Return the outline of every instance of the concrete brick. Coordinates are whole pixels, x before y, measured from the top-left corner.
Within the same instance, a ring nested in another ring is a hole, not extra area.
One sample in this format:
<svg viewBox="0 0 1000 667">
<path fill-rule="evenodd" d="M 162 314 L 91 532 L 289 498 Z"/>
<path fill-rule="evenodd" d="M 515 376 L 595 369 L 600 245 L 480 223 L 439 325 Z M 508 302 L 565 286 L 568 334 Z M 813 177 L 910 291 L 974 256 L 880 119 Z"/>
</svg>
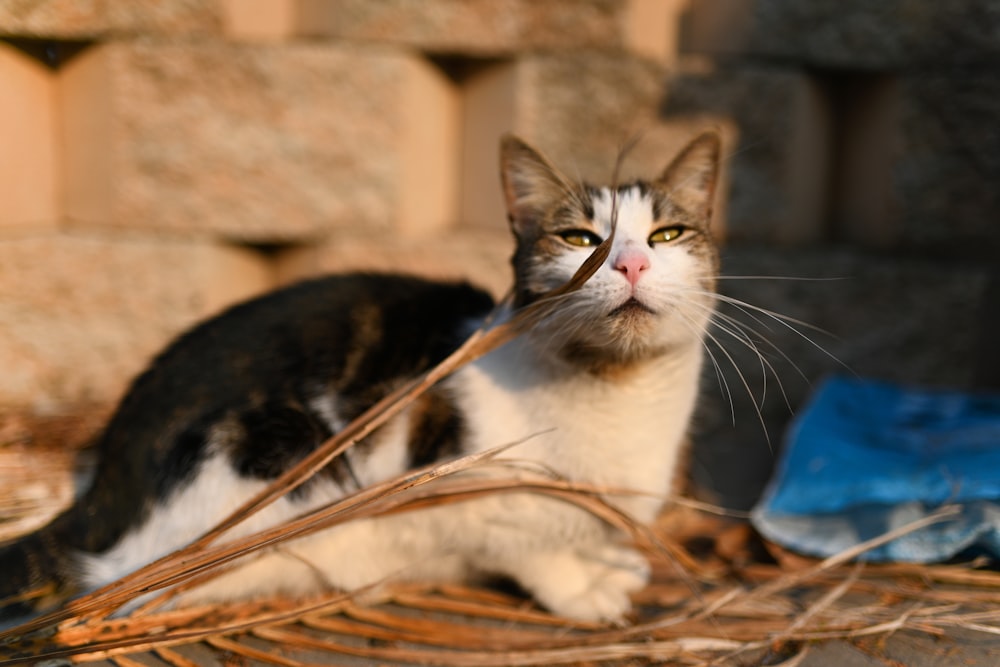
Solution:
<svg viewBox="0 0 1000 667">
<path fill-rule="evenodd" d="M 287 38 L 295 34 L 297 19 L 297 5 L 295 0 L 221 0 L 224 30 L 227 35 L 239 39 L 248 39 L 271 40 Z"/>
<path fill-rule="evenodd" d="M 323 243 L 286 251 L 277 259 L 278 282 L 286 283 L 315 275 L 360 270 L 385 271 L 399 271 L 436 279 L 465 280 L 489 289 L 498 299 L 510 288 L 512 279 L 509 259 L 513 252 L 513 240 L 508 232 L 501 230 L 475 229 L 456 229 L 421 236 L 390 235 L 355 235 L 333 238 Z"/>
<path fill-rule="evenodd" d="M 429 0 L 425 2 L 401 0 L 299 0 L 299 33 L 306 35 L 410 45 L 429 52 L 492 55 L 508 54 L 520 50 L 552 50 L 608 48 L 621 49 L 624 3 L 607 0 L 549 0 L 545 2 L 530 0 Z"/>
<path fill-rule="evenodd" d="M 116 33 L 177 34 L 215 34 L 220 32 L 222 24 L 222 10 L 219 0 L 164 0 L 153 2 L 135 2 L 116 0 L 5 0 L 0 6 L 0 27 L 3 33 L 29 36 L 63 38 L 90 38 Z"/>
<path fill-rule="evenodd" d="M 636 133 L 655 126 L 665 78 L 664 68 L 650 61 L 621 54 L 588 54 L 528 57 L 483 70 L 465 83 L 461 218 L 467 223 L 496 229 L 505 228 L 506 224 L 499 184 L 497 149 L 500 135 L 512 131 L 539 148 L 570 175 L 594 182 L 609 181 L 620 146 Z M 665 165 L 640 165 L 638 171 L 647 176 Z"/>
<path fill-rule="evenodd" d="M 255 242 L 278 242 L 307 239 L 339 227 L 429 226 L 448 223 L 455 205 L 447 183 L 456 158 L 453 90 L 442 74 L 419 58 L 384 51 L 319 44 L 240 44 L 146 41 L 113 42 L 86 51 L 60 71 L 66 150 L 66 214 L 72 224 L 214 235 Z M 412 167 L 418 157 L 406 151 L 423 152 L 423 169 Z"/>
<path fill-rule="evenodd" d="M 79 37 L 98 33 L 105 25 L 103 18 L 103 3 L 99 0 L 9 0 L 0 4 L 0 26 L 5 34 L 38 36 Z"/>
<path fill-rule="evenodd" d="M 406 0 L 161 0 L 157 2 L 138 2 L 95 0 L 8 0 L 0 5 L 0 25 L 10 34 L 65 38 L 91 38 L 117 34 L 196 35 L 224 34 L 238 39 L 269 40 L 299 35 L 407 45 L 429 52 L 470 55 L 503 55 L 525 50 L 625 49 L 658 60 L 672 59 L 675 54 L 677 15 L 685 0 L 550 0 L 542 3 L 531 0 L 429 0 L 417 3 Z"/>
<path fill-rule="evenodd" d="M 624 44 L 630 52 L 670 65 L 676 64 L 680 50 L 680 28 L 681 18 L 687 10 L 690 0 L 626 0 L 624 14 Z"/>
<path fill-rule="evenodd" d="M 1000 180 L 1000 135 L 994 120 L 1000 112 L 1000 86 L 993 76 L 962 68 L 899 76 L 857 73 L 835 77 L 829 85 L 830 102 L 837 115 L 835 172 L 829 202 L 836 239 L 880 249 L 905 246 L 929 253 L 983 257 L 1000 254 L 1000 229 L 986 212 L 1000 209 L 1000 195 L 992 185 Z"/>
<path fill-rule="evenodd" d="M 816 66 L 841 68 L 895 70 L 917 66 L 963 65 L 996 63 L 1000 58 L 1000 7 L 994 2 L 979 0 L 958 0 L 951 2 L 928 2 L 924 0 L 885 0 L 875 3 L 865 0 L 820 0 L 808 2 L 789 0 L 692 0 L 690 10 L 685 20 L 684 41 L 686 51 L 724 56 L 745 55 L 793 60 Z"/>
<path fill-rule="evenodd" d="M 730 164 L 731 179 L 726 235 L 735 240 L 797 244 L 816 242 L 826 238 L 827 206 L 832 176 L 832 115 L 825 89 L 816 79 L 799 70 L 758 66 L 686 68 L 677 73 L 668 84 L 669 94 L 663 111 L 668 118 L 709 113 L 727 118 L 738 128 L 740 144 L 735 147 Z"/>
<path fill-rule="evenodd" d="M 0 42 L 0 166 L 0 229 L 29 226 L 35 227 L 55 220 L 57 211 L 57 180 L 55 126 L 55 86 L 50 70 L 11 47 Z"/>
<path fill-rule="evenodd" d="M 114 401 L 130 379 L 167 340 L 189 325 L 231 303 L 269 288 L 274 277 L 267 263 L 251 251 L 205 242 L 173 242 L 53 233 L 0 241 L 0 369 L 0 406 L 20 406 L 32 412 L 64 411 L 75 406 Z"/>
<path fill-rule="evenodd" d="M 891 188 L 891 212 L 903 244 L 927 251 L 969 257 L 982 257 L 994 262 L 1000 254 L 1000 229 L 996 217 L 1000 204 L 1000 131 L 996 120 L 1000 115 L 1000 81 L 991 70 L 957 68 L 927 73 L 914 73 L 899 77 L 897 85 L 897 132 L 892 138 L 892 162 L 888 181 Z"/>
</svg>

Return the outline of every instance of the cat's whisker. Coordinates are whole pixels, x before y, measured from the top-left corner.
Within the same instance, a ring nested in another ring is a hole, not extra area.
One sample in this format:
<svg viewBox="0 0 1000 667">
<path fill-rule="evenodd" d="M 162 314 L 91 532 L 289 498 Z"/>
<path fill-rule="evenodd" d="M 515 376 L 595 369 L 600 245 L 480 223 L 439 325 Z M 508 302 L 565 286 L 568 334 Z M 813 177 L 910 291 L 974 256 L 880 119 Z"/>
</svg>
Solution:
<svg viewBox="0 0 1000 667">
<path fill-rule="evenodd" d="M 802 376 L 802 370 L 792 361 L 788 355 L 769 339 L 741 321 L 718 310 L 709 312 L 711 324 L 732 337 L 754 353 L 761 365 L 763 392 L 759 402 L 762 406 L 766 398 L 767 377 L 769 371 L 776 381 L 785 403 L 791 411 L 790 402 L 779 373 L 770 360 L 758 346 L 758 342 L 765 344 L 791 365 Z"/>
<path fill-rule="evenodd" d="M 732 392 L 728 382 L 714 353 L 706 338 L 704 328 L 699 327 L 688 318 L 682 315 L 681 321 L 689 330 L 698 335 L 702 336 L 701 344 L 713 366 L 719 385 L 720 391 L 727 400 L 730 408 L 732 422 L 735 426 L 736 420 L 736 416 L 735 405 Z"/>
<path fill-rule="evenodd" d="M 821 328 L 806 322 L 732 297 L 707 290 L 689 290 L 699 294 L 711 294 L 723 304 L 731 306 L 748 317 L 768 331 L 773 331 L 772 327 L 760 317 L 757 313 L 791 331 L 846 369 L 850 370 L 848 366 L 813 339 L 801 331 L 796 326 L 808 329 L 836 338 L 833 334 Z M 804 379 L 809 380 L 798 365 L 766 337 L 743 323 L 739 323 L 741 327 L 756 334 L 761 341 L 765 342 L 797 371 Z M 716 310 L 716 317 L 727 317 L 724 313 Z"/>
<path fill-rule="evenodd" d="M 805 374 L 793 360 L 771 340 L 745 323 L 717 309 L 713 310 L 702 306 L 710 317 L 710 323 L 721 331 L 732 337 L 745 347 L 753 352 L 761 365 L 762 396 L 758 399 L 753 397 L 754 403 L 762 407 L 766 399 L 768 374 L 774 377 L 781 394 L 783 401 L 790 412 L 792 411 L 791 403 L 780 374 L 758 345 L 758 342 L 766 345 L 795 369 L 797 373 L 805 378 Z M 752 314 L 743 312 L 754 320 L 758 321 Z M 703 295 L 708 293 L 695 291 L 696 294 Z"/>
<path fill-rule="evenodd" d="M 802 331 L 798 327 L 810 330 L 835 338 L 831 332 L 801 320 L 772 311 L 729 296 L 719 295 L 720 301 L 734 306 L 746 312 L 751 311 L 760 313 L 790 331 L 837 364 L 847 372 L 854 373 L 849 365 Z"/>
<path fill-rule="evenodd" d="M 829 282 L 845 280 L 847 278 L 839 277 L 812 277 L 790 276 L 756 275 L 749 275 L 727 274 L 712 277 L 712 281 L 736 280 L 743 281 L 751 280 L 774 281 L 805 282 Z"/>
<path fill-rule="evenodd" d="M 717 337 L 709 331 L 704 331 L 705 340 L 714 342 L 732 366 L 745 390 L 750 398 L 755 410 L 756 415 L 763 430 L 764 435 L 770 449 L 771 441 L 761 407 L 757 402 L 750 386 L 749 382 L 733 356 L 730 353 L 721 343 Z M 680 311 L 682 318 L 687 319 L 688 316 Z"/>
<path fill-rule="evenodd" d="M 733 317 L 717 311 L 713 316 L 713 320 L 716 318 L 731 322 L 733 326 L 737 326 L 749 336 L 751 334 L 755 335 L 760 342 L 764 344 L 790 366 L 804 380 L 808 382 L 808 377 L 799 365 L 783 350 L 769 338 L 746 324 Z M 790 403 L 782 385 L 780 375 L 769 362 L 769 365 L 774 376 L 778 381 L 782 389 L 782 393 L 787 407 L 792 410 Z"/>
<path fill-rule="evenodd" d="M 799 326 L 831 337 L 835 337 L 832 333 L 822 328 L 802 320 L 759 306 L 747 302 L 728 295 L 717 293 L 716 297 L 721 301 L 748 311 L 753 311 L 764 315 L 801 335 L 801 333 L 794 329 L 791 325 Z"/>
<path fill-rule="evenodd" d="M 768 374 L 767 370 L 774 372 L 774 368 L 762 353 L 753 340 L 738 324 L 736 326 L 724 324 L 719 321 L 713 320 L 712 323 L 717 329 L 733 338 L 742 345 L 754 353 L 760 365 L 761 375 L 761 394 L 759 399 L 755 399 L 759 407 L 763 406 L 766 402 L 768 387 L 767 380 Z M 723 318 L 721 322 L 726 322 Z"/>
</svg>

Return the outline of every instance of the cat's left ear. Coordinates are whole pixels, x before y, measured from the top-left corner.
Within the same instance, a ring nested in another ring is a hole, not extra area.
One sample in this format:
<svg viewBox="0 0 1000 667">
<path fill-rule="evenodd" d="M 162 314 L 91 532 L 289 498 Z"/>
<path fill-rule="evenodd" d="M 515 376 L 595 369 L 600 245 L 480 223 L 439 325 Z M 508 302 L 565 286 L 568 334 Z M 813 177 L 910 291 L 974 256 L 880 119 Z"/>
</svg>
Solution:
<svg viewBox="0 0 1000 667">
<path fill-rule="evenodd" d="M 666 168 L 655 183 L 672 199 L 693 214 L 706 219 L 711 216 L 715 191 L 719 176 L 721 149 L 721 138 L 717 132 L 712 131 L 701 134 L 691 141 Z"/>
<path fill-rule="evenodd" d="M 540 222 L 542 218 L 565 198 L 571 187 L 565 177 L 539 153 L 522 140 L 512 135 L 505 135 L 501 141 L 500 158 L 502 187 L 509 219 L 514 232 L 518 234 Z"/>
</svg>

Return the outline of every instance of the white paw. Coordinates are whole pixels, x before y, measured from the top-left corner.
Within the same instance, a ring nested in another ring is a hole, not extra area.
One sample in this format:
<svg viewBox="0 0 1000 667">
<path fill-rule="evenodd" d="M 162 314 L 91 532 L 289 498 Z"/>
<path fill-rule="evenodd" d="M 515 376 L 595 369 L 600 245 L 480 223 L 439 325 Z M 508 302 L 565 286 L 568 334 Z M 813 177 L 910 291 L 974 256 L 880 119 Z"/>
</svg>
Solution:
<svg viewBox="0 0 1000 667">
<path fill-rule="evenodd" d="M 633 549 L 616 545 L 601 545 L 585 551 L 569 551 L 550 554 L 535 561 L 535 567 L 542 565 L 546 571 L 533 573 L 534 586 L 530 586 L 539 601 L 555 614 L 582 621 L 604 621 L 621 623 L 632 605 L 629 594 L 643 588 L 649 580 L 650 568 L 646 558 Z"/>
</svg>

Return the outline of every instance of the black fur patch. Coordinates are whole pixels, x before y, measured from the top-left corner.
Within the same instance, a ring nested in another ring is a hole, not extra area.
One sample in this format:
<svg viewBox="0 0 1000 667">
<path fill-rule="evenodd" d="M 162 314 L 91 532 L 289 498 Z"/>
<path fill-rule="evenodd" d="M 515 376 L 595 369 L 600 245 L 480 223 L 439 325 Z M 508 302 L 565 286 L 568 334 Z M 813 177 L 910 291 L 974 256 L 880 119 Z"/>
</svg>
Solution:
<svg viewBox="0 0 1000 667">
<path fill-rule="evenodd" d="M 243 431 L 242 437 L 232 452 L 231 459 L 234 468 L 240 476 L 266 480 L 275 479 L 321 444 L 331 433 L 319 420 L 295 406 L 268 403 L 240 414 L 239 421 Z"/>
<path fill-rule="evenodd" d="M 174 445 L 169 456 L 165 457 L 161 463 L 160 474 L 155 477 L 155 497 L 159 500 L 163 500 L 179 486 L 190 480 L 194 474 L 199 464 L 205 457 L 210 426 L 214 422 L 214 418 L 206 418 L 184 430 L 174 440 Z"/>
<path fill-rule="evenodd" d="M 454 405 L 442 391 L 429 391 L 420 397 L 414 406 L 409 435 L 411 467 L 418 467 L 455 457 L 461 453 L 461 447 L 465 426 L 463 418 Z"/>
</svg>

